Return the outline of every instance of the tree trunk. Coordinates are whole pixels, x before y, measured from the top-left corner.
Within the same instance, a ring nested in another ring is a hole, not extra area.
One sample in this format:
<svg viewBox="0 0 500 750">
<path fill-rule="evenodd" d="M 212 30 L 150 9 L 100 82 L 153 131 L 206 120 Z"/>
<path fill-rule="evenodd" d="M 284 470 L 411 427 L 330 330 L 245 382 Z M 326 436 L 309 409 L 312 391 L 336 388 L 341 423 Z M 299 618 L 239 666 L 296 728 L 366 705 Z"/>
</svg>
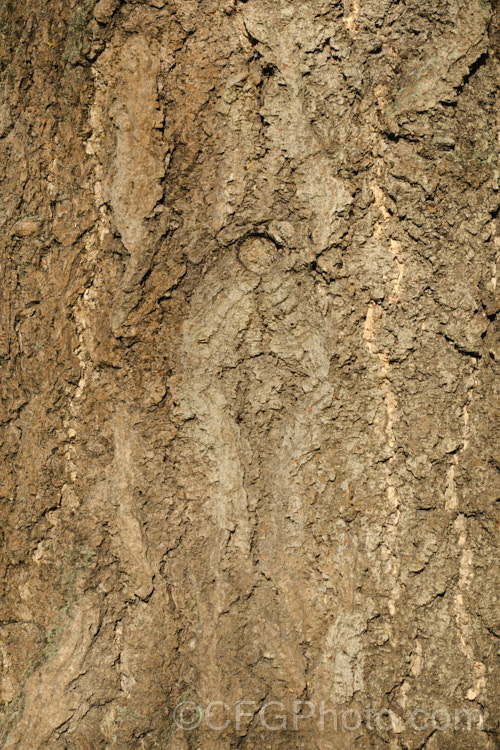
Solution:
<svg viewBox="0 0 500 750">
<path fill-rule="evenodd" d="M 497 555 L 499 335 L 497 312 L 498 206 L 500 5 L 482 0 L 197 0 L 28 0 L 1 0 L 0 126 L 2 206 L 0 319 L 2 484 L 0 740 L 5 748 L 213 750 L 497 749 Z"/>
</svg>

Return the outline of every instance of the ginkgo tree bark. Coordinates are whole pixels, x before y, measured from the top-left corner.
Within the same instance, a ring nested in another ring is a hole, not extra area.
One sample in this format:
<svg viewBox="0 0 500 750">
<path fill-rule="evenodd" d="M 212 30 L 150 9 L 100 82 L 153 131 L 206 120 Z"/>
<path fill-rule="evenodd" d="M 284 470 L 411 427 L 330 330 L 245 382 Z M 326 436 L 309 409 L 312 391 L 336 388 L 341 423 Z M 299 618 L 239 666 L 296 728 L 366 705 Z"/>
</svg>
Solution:
<svg viewBox="0 0 500 750">
<path fill-rule="evenodd" d="M 498 404 L 500 348 L 497 277 L 499 246 L 499 5 L 481 0 L 226 0 L 58 0 L 0 1 L 1 289 L 0 296 L 1 480 L 0 738 L 5 748 L 307 749 L 486 750 L 497 747 L 498 527 Z"/>
</svg>

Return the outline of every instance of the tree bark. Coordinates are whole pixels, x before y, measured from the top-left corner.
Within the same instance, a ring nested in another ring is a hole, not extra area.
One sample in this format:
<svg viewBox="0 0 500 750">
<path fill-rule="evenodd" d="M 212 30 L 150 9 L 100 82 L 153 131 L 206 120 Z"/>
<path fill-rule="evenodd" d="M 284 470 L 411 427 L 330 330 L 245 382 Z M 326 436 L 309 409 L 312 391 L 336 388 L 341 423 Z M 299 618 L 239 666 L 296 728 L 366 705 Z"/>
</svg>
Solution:
<svg viewBox="0 0 500 750">
<path fill-rule="evenodd" d="M 485 750 L 498 747 L 496 642 L 499 630 L 497 549 L 499 481 L 498 406 L 500 348 L 497 277 L 499 249 L 499 4 L 475 0 L 273 0 L 99 0 L 0 0 L 1 295 L 0 316 L 2 481 L 1 485 L 0 740 L 6 748 L 284 749 Z"/>
</svg>

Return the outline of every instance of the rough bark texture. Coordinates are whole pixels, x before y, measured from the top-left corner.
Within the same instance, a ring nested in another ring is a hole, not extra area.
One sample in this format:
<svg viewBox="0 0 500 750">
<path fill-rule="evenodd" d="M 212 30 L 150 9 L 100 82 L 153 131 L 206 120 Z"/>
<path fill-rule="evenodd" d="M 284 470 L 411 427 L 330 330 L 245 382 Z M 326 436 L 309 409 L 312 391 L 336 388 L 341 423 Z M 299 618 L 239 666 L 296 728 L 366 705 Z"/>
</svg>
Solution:
<svg viewBox="0 0 500 750">
<path fill-rule="evenodd" d="M 500 234 L 498 207 L 500 5 L 479 0 L 226 0 L 99 0 L 0 0 L 1 358 L 1 564 L 0 659 L 1 739 L 5 748 L 308 749 L 497 749 L 496 652 L 499 628 L 497 551 L 499 339 L 497 274 Z M 291 717 L 297 700 L 338 709 L 391 709 L 393 726 L 322 731 L 313 720 L 278 731 L 266 731 L 256 711 L 267 701 L 282 702 Z M 256 702 L 238 728 L 184 730 L 172 720 L 178 702 Z M 466 731 L 408 728 L 412 710 L 482 709 L 485 718 Z"/>
</svg>

